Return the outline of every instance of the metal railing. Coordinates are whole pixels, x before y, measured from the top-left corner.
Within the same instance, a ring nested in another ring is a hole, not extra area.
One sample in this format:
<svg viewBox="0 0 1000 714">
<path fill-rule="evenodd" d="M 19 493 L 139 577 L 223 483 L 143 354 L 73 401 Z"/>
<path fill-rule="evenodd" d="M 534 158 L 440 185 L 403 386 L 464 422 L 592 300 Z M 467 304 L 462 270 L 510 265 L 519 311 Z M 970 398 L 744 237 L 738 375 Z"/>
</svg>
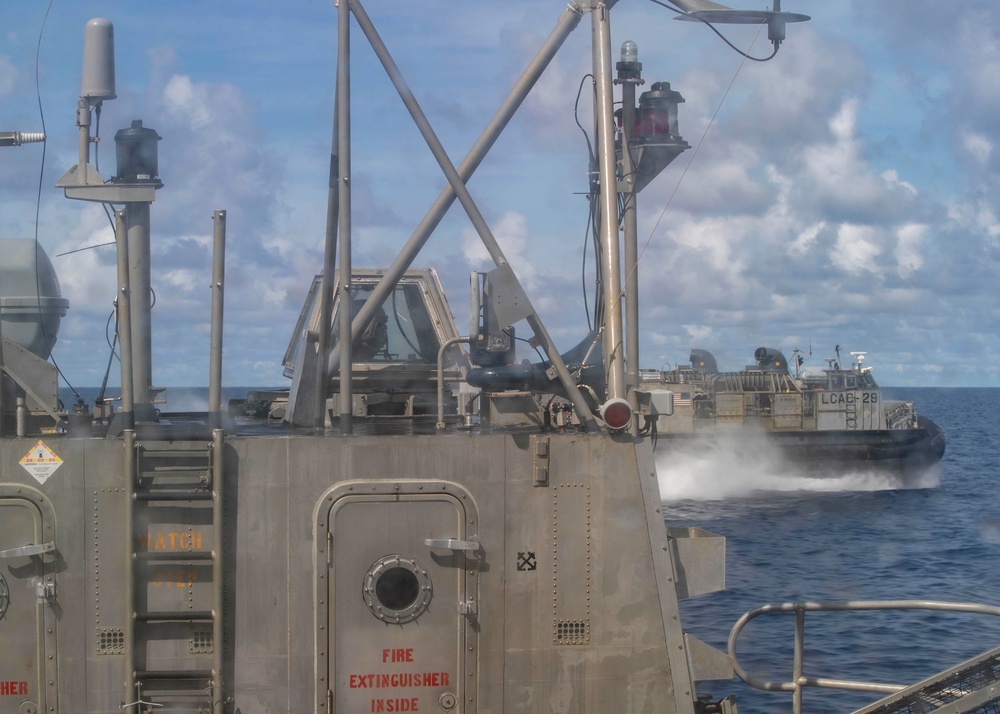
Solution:
<svg viewBox="0 0 1000 714">
<path fill-rule="evenodd" d="M 762 690 L 791 692 L 793 697 L 793 714 L 801 714 L 803 688 L 809 687 L 871 692 L 888 695 L 901 691 L 910 685 L 871 682 L 804 676 L 804 625 L 806 612 L 843 611 L 908 610 L 945 611 L 1000 616 L 1000 607 L 969 603 L 956 603 L 922 600 L 890 600 L 881 601 L 797 602 L 765 605 L 745 613 L 732 628 L 728 641 L 728 652 L 733 661 L 734 671 L 738 677 L 752 687 Z M 774 682 L 755 677 L 746 672 L 737 659 L 736 646 L 739 635 L 750 621 L 762 615 L 776 613 L 795 613 L 794 649 L 792 681 L 786 682 Z"/>
</svg>

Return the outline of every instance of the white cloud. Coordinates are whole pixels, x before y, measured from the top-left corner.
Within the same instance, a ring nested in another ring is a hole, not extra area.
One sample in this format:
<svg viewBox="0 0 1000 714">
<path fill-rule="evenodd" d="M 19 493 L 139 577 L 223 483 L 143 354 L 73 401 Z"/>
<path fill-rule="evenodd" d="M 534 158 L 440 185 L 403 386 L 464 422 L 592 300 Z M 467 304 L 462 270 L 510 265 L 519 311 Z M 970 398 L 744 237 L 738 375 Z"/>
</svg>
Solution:
<svg viewBox="0 0 1000 714">
<path fill-rule="evenodd" d="M 628 37 L 639 42 L 647 85 L 665 79 L 688 100 L 680 106 L 680 131 L 693 146 L 726 94 L 713 127 L 642 259 L 644 367 L 685 359 L 692 341 L 742 365 L 756 344 L 794 345 L 809 338 L 825 353 L 837 342 L 878 350 L 877 364 L 903 364 L 898 383 L 950 353 L 943 379 L 1000 381 L 1000 373 L 962 368 L 1000 351 L 1000 299 L 994 287 L 1000 261 L 1000 161 L 999 33 L 992 2 L 974 0 L 960 13 L 940 14 L 929 0 L 887 0 L 879 3 L 818 3 L 807 9 L 815 20 L 792 28 L 774 62 L 745 64 L 710 35 L 640 3 L 615 6 L 613 45 Z M 289 331 L 322 254 L 332 98 L 334 14 L 330 6 L 299 7 L 292 13 L 219 0 L 200 27 L 164 22 L 155 6 L 136 4 L 116 20 L 119 98 L 105 106 L 105 137 L 137 116 L 160 134 L 160 169 L 165 185 L 151 208 L 158 354 L 153 365 L 171 365 L 171 378 L 198 384 L 204 371 L 178 346 L 206 331 L 212 209 L 228 209 L 227 368 L 241 381 L 273 382 Z M 579 82 L 591 68 L 586 17 L 469 185 L 496 235 L 554 335 L 579 336 L 580 263 L 585 201 L 571 193 L 586 186 L 587 158 L 572 112 Z M 538 2 L 517 0 L 499 10 L 456 8 L 431 0 L 428 12 L 369 9 L 457 163 L 563 8 L 522 29 Z M 387 263 L 444 183 L 408 120 L 398 118 L 398 100 L 363 49 L 356 54 L 354 222 L 356 260 Z M 107 220 L 97 206 L 65 201 L 49 184 L 76 160 L 76 135 L 70 113 L 80 86 L 74 58 L 61 49 L 79 44 L 82 27 L 47 37 L 40 66 L 51 142 L 39 237 L 51 253 L 109 240 Z M 64 369 L 102 351 L 82 342 L 89 329 L 99 347 L 115 281 L 111 248 L 54 260 L 72 307 L 64 323 Z M 0 232 L 32 234 L 37 153 L 24 147 L 0 151 Z M 34 61 L 34 43 L 11 41 L 0 56 L 0 90 L 10 129 L 36 130 L 34 88 L 24 80 Z M 493 265 L 455 206 L 418 262 L 455 268 L 456 274 Z M 693 148 L 639 196 L 640 243 L 651 230 Z M 206 28 L 224 16 L 240 28 L 205 51 Z M 30 4 L 12 4 L 11 26 L 25 26 Z M 586 82 L 580 121 L 592 133 Z M 462 289 L 468 278 L 441 275 L 447 286 Z M 426 20 L 436 11 L 446 15 L 443 26 Z M 157 27 L 156 45 L 149 45 L 149 26 Z M 465 302 L 453 288 L 452 305 Z"/>
<path fill-rule="evenodd" d="M 506 212 L 498 218 L 490 229 L 505 257 L 526 288 L 534 286 L 538 272 L 535 266 L 526 256 L 529 239 L 544 242 L 544 236 L 531 235 L 527 217 L 516 212 Z M 473 228 L 465 228 L 462 233 L 463 244 L 462 251 L 466 261 L 472 268 L 482 271 L 488 271 L 496 267 L 480 237 Z"/>
<path fill-rule="evenodd" d="M 806 179 L 810 191 L 831 210 L 860 217 L 877 215 L 884 207 L 886 199 L 883 182 L 878 180 L 871 172 L 863 155 L 863 149 L 856 132 L 858 99 L 850 98 L 843 102 L 837 114 L 830 118 L 829 125 L 832 141 L 807 146 L 803 152 Z"/>
<path fill-rule="evenodd" d="M 992 155 L 994 145 L 990 138 L 982 134 L 975 132 L 963 132 L 961 135 L 961 141 L 963 149 L 976 161 L 982 165 L 986 165 L 989 161 Z"/>
<path fill-rule="evenodd" d="M 843 270 L 853 273 L 867 272 L 872 273 L 879 273 L 879 267 L 876 260 L 881 252 L 878 233 L 873 228 L 850 224 L 844 224 L 839 227 L 835 246 L 830 255 L 832 262 Z"/>
<path fill-rule="evenodd" d="M 889 169 L 881 173 L 880 176 L 887 186 L 891 188 L 898 187 L 902 189 L 910 195 L 915 196 L 919 193 L 915 186 L 908 182 L 900 180 L 897 170 L 893 169 Z"/>
<path fill-rule="evenodd" d="M 900 277 L 907 278 L 922 267 L 924 262 L 921 250 L 929 228 L 925 225 L 915 224 L 909 224 L 900 228 L 897 232 L 898 241 L 895 253 Z"/>
<path fill-rule="evenodd" d="M 826 226 L 826 222 L 818 222 L 801 231 L 795 239 L 789 246 L 788 250 L 790 254 L 796 257 L 800 257 L 808 253 L 815 244 L 818 235 Z"/>
</svg>

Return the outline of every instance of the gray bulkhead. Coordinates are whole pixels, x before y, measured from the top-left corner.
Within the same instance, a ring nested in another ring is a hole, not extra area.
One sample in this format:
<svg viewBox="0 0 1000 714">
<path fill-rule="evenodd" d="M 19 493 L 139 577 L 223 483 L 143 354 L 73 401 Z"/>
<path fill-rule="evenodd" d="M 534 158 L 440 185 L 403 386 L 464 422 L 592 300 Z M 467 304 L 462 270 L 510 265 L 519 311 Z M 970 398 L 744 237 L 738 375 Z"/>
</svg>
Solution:
<svg viewBox="0 0 1000 714">
<path fill-rule="evenodd" d="M 677 608 L 674 570 L 648 441 L 580 434 L 314 437 L 310 436 L 228 437 L 224 443 L 225 509 L 223 543 L 225 661 L 222 686 L 234 712 L 491 711 L 590 711 L 691 712 L 693 696 Z M 0 712 L 13 714 L 28 699 L 42 711 L 117 711 L 123 702 L 126 659 L 122 633 L 127 618 L 139 610 L 190 610 L 193 619 L 137 628 L 137 666 L 152 671 L 211 666 L 215 642 L 193 614 L 211 608 L 212 567 L 189 559 L 193 551 L 218 549 L 211 517 L 204 509 L 168 504 L 137 517 L 134 534 L 126 533 L 125 451 L 118 440 L 53 438 L 45 441 L 63 462 L 42 484 L 16 464 L 38 439 L 11 439 L 0 442 L 6 468 L 0 488 L 0 514 L 19 513 L 0 524 L 0 551 L 24 545 L 24 538 L 55 544 L 51 552 L 0 559 L 11 592 L 8 618 L 17 613 L 21 638 L 38 643 L 34 658 L 46 676 L 10 670 L 12 659 L 3 656 L 4 675 L 26 683 L 30 698 L 0 698 Z M 422 595 L 402 613 L 371 586 L 386 569 L 410 569 Z M 145 564 L 136 570 L 137 606 L 130 604 L 121 585 L 137 558 Z"/>
</svg>

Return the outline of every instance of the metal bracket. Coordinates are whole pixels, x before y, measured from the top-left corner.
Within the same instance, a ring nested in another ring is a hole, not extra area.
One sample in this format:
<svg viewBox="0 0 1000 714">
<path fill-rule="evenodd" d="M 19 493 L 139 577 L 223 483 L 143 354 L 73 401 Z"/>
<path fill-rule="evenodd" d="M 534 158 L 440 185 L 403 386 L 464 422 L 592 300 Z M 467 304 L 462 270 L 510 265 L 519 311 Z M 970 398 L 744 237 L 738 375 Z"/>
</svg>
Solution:
<svg viewBox="0 0 1000 714">
<path fill-rule="evenodd" d="M 56 549 L 54 542 L 49 542 L 41 544 L 31 544 L 16 548 L 0 551 L 0 559 L 5 558 L 11 558 L 27 556 L 34 556 L 52 552 Z"/>
<path fill-rule="evenodd" d="M 532 445 L 533 443 L 532 455 L 533 485 L 537 487 L 548 486 L 549 480 L 550 439 L 546 436 L 532 436 Z"/>
<path fill-rule="evenodd" d="M 55 601 L 56 593 L 56 584 L 53 582 L 47 582 L 39 580 L 35 584 L 36 597 L 40 600 L 47 602 Z"/>
<path fill-rule="evenodd" d="M 458 613 L 471 619 L 475 619 L 478 611 L 475 599 L 470 597 L 466 600 L 458 604 Z"/>
</svg>

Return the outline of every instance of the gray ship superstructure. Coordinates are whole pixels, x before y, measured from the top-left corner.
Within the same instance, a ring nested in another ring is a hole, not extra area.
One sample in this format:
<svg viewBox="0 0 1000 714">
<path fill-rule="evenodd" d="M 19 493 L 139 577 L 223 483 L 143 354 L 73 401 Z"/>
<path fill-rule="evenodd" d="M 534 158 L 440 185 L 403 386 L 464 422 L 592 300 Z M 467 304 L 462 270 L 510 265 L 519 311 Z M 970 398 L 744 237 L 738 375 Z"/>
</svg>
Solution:
<svg viewBox="0 0 1000 714">
<path fill-rule="evenodd" d="M 749 676 L 730 653 L 719 652 L 683 631 L 678 601 L 724 587 L 724 540 L 701 530 L 665 527 L 651 438 L 639 434 L 640 425 L 670 406 L 656 390 L 642 390 L 624 357 L 638 354 L 634 216 L 634 165 L 663 166 L 686 146 L 676 133 L 677 95 L 661 85 L 642 108 L 641 140 L 634 137 L 638 62 L 627 46 L 617 67 L 626 105 L 621 137 L 615 138 L 609 2 L 572 1 L 464 161 L 453 165 L 359 0 L 339 0 L 337 122 L 324 261 L 284 357 L 287 390 L 255 392 L 225 409 L 221 391 L 227 213 L 214 213 L 208 413 L 159 413 L 150 342 L 150 209 L 158 190 L 158 133 L 138 120 L 117 135 L 117 174 L 107 181 L 90 161 L 94 111 L 115 96 L 113 26 L 102 18 L 87 23 L 83 88 L 76 111 L 80 159 L 56 183 L 69 198 L 112 205 L 117 253 L 116 350 L 121 362 L 121 400 L 61 409 L 49 355 L 65 304 L 43 251 L 32 241 L 0 288 L 2 325 L 0 432 L 0 714 L 199 712 L 232 714 L 402 712 L 589 712 L 736 713 L 733 696 L 699 694 L 699 682 Z M 584 20 L 592 27 L 597 131 L 597 224 L 604 289 L 598 331 L 561 355 L 465 184 L 566 37 Z M 362 271 L 351 265 L 350 35 L 357 27 L 373 47 L 449 183 L 389 269 Z M 453 201 L 460 202 L 497 267 L 471 280 L 469 335 L 458 334 L 435 272 L 411 267 L 420 248 Z M 899 685 L 846 685 L 888 695 L 881 712 L 916 711 L 909 703 L 930 689 L 955 712 L 1000 700 L 992 679 L 964 677 L 973 687 L 964 695 L 951 672 L 911 693 Z M 808 18 L 779 10 L 730 11 L 712 2 L 685 0 L 686 20 L 765 24 L 776 49 L 788 23 Z M 515 324 L 547 356 L 539 365 L 508 371 Z M 803 686 L 831 686 L 801 677 L 801 637 L 796 637 L 797 674 L 792 682 L 757 684 L 794 693 L 799 710 Z M 624 267 L 618 241 L 620 199 L 624 202 Z M 0 139 L 13 147 L 37 136 L 14 133 Z"/>
</svg>

